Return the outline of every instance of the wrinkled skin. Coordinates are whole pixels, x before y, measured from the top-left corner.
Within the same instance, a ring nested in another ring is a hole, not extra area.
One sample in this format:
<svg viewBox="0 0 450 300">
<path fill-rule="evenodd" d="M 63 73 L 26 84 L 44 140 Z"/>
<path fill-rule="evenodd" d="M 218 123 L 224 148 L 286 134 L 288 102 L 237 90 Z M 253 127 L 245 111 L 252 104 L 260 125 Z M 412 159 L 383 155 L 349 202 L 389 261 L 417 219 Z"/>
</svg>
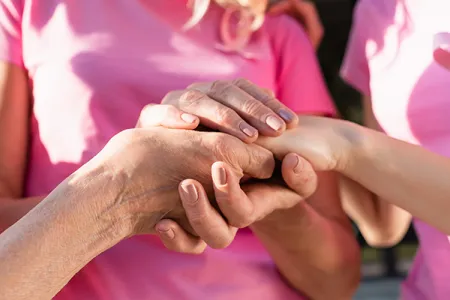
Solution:
<svg viewBox="0 0 450 300">
<path fill-rule="evenodd" d="M 221 133 L 153 128 L 151 129 L 137 129 L 127 130 L 116 135 L 99 155 L 100 159 L 104 159 L 110 171 L 116 173 L 121 187 L 120 196 L 116 199 L 117 207 L 121 207 L 129 214 L 123 217 L 129 219 L 135 233 L 153 233 L 153 226 L 164 217 L 175 220 L 184 228 L 191 233 L 195 234 L 189 225 L 179 198 L 178 185 L 184 178 L 194 178 L 202 184 L 209 195 L 213 195 L 212 179 L 210 174 L 211 166 L 215 161 L 222 161 L 228 164 L 232 171 L 239 179 L 245 175 L 256 178 L 269 178 L 272 174 L 274 167 L 273 154 L 257 145 L 248 145 L 234 137 Z"/>
</svg>

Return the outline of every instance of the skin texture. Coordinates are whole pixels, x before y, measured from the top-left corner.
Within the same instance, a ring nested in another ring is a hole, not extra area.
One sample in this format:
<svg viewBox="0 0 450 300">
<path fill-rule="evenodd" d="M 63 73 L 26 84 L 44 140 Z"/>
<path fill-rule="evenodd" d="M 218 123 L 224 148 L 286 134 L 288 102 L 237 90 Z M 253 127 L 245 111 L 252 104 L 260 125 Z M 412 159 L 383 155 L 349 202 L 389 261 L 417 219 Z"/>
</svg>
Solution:
<svg viewBox="0 0 450 300">
<path fill-rule="evenodd" d="M 218 160 L 226 161 L 235 174 L 249 174 L 253 177 L 263 179 L 271 176 L 274 165 L 273 154 L 258 146 L 246 144 L 232 136 L 221 133 L 175 130 L 160 128 L 145 129 L 139 128 L 124 131 L 114 136 L 101 152 L 64 182 L 25 217 L 4 232 L 0 242 L 0 258 L 3 263 L 0 272 L 0 286 L 3 299 L 50 299 L 62 288 L 75 273 L 93 258 L 126 237 L 138 234 L 151 233 L 156 223 L 164 216 L 178 221 L 187 231 L 191 230 L 178 194 L 178 184 L 182 178 L 190 177 L 195 179 L 212 192 L 212 181 L 209 175 L 209 165 Z M 163 154 L 168 159 L 163 162 L 159 159 Z M 196 165 L 196 168 L 185 168 L 186 165 Z"/>
<path fill-rule="evenodd" d="M 211 206 L 201 184 L 194 180 L 184 180 L 179 187 L 180 195 L 190 223 L 200 237 L 195 237 L 186 232 L 173 220 L 165 219 L 157 224 L 156 229 L 166 247 L 174 251 L 199 254 L 208 246 L 215 248 L 224 248 L 232 242 L 238 228 L 250 227 L 272 256 L 281 273 L 292 286 L 313 299 L 346 299 L 351 297 L 359 281 L 359 250 L 349 222 L 340 204 L 337 187 L 337 175 L 331 172 L 315 173 L 309 163 L 288 150 L 276 157 L 283 161 L 281 181 L 272 181 L 253 184 L 249 183 L 242 186 L 245 192 L 240 192 L 239 181 L 226 163 L 218 162 L 212 166 L 211 173 L 214 183 L 215 195 L 221 214 Z M 261 138 L 256 142 L 273 141 L 291 136 L 295 129 L 290 129 L 277 138 Z M 315 137 L 322 136 L 313 131 Z M 329 254 L 329 249 L 333 249 L 333 255 Z M 323 131 L 330 130 L 324 125 Z M 299 126 L 307 128 L 306 123 Z"/>
<path fill-rule="evenodd" d="M 368 190 L 353 180 L 347 177 L 342 177 L 340 182 L 344 208 L 350 217 L 354 220 L 368 244 L 375 247 L 389 247 L 395 245 L 402 240 L 410 225 L 411 219 L 411 214 L 399 207 L 392 204 L 392 201 L 386 201 L 389 199 L 383 199 Z M 370 97 L 363 98 L 364 110 L 364 120 L 367 127 L 378 131 L 382 131 L 373 114 Z"/>
<path fill-rule="evenodd" d="M 163 216 L 175 221 L 190 234 L 196 235 L 184 212 L 187 207 L 182 205 L 177 187 L 179 182 L 186 178 L 193 178 L 205 189 L 208 196 L 213 195 L 214 188 L 211 183 L 210 166 L 217 161 L 223 162 L 229 169 L 229 173 L 237 177 L 236 183 L 243 175 L 262 179 L 271 177 L 274 163 L 272 154 L 255 144 L 247 145 L 235 137 L 220 133 L 172 130 L 161 128 L 146 129 L 151 118 L 146 115 L 152 109 L 152 105 L 144 109 L 138 124 L 139 129 L 127 130 L 114 137 L 100 154 L 82 169 L 102 170 L 109 181 L 114 182 L 114 205 L 106 204 L 112 209 L 114 224 L 125 224 L 126 232 L 133 234 L 153 232 L 154 226 Z M 181 92 L 169 93 L 163 103 L 172 103 L 185 110 L 194 109 L 198 112 L 198 119 L 189 114 L 175 111 L 166 105 L 167 110 L 175 119 L 167 122 L 160 118 L 157 125 L 166 125 L 173 128 L 184 122 L 182 128 L 186 129 L 200 121 L 207 122 L 209 126 L 240 135 L 241 140 L 249 143 L 248 137 L 242 135 L 241 124 L 250 125 L 259 132 L 264 132 L 269 136 L 279 136 L 285 128 L 294 127 L 299 118 L 273 97 L 244 79 L 230 82 L 216 82 L 208 84 L 196 84 Z M 309 236 L 304 235 L 301 245 L 296 245 L 299 251 L 293 252 L 287 239 L 284 242 L 272 239 L 276 232 L 268 233 L 263 218 L 279 208 L 296 208 L 304 196 L 294 193 L 285 186 L 266 186 L 273 194 L 278 193 L 280 199 L 292 199 L 280 207 L 274 206 L 277 202 L 265 201 L 268 206 L 260 210 L 260 215 L 256 214 L 235 220 L 235 225 L 240 225 L 258 222 L 262 226 L 251 226 L 274 257 L 287 257 L 281 260 L 274 258 L 283 274 L 296 289 L 308 285 L 319 291 L 311 282 L 323 282 L 323 275 L 329 276 L 329 282 L 338 277 L 337 273 L 357 256 L 351 251 L 340 255 L 339 250 L 336 259 L 328 261 L 331 265 L 320 266 L 321 272 L 317 272 L 317 276 L 301 279 L 299 274 L 317 266 L 297 264 L 295 270 L 289 270 L 290 261 L 306 255 L 318 253 L 312 250 L 317 248 L 317 243 L 311 243 L 309 247 L 302 246 Z M 300 234 L 300 229 L 313 237 L 329 236 L 327 221 L 319 222 L 315 228 L 317 235 L 311 228 L 303 227 L 308 218 L 298 219 L 297 213 L 289 218 L 295 226 L 291 234 Z M 347 272 L 352 280 L 345 279 L 332 284 L 330 291 L 345 295 L 352 292 L 358 279 L 359 267 L 358 262 L 353 264 L 355 272 Z M 323 199 L 330 200 L 331 206 L 324 205 L 323 210 L 333 206 L 339 208 L 329 210 L 343 216 L 336 190 L 332 190 L 334 195 L 318 195 Z M 42 280 L 49 280 L 46 286 L 54 292 L 61 288 L 61 281 L 55 282 L 51 276 Z M 346 237 L 351 233 L 348 222 L 336 231 Z M 170 164 L 159 162 L 151 157 L 160 157 L 161 153 L 169 157 Z M 147 176 L 149 169 L 158 170 L 158 177 Z M 271 249 L 271 245 L 282 244 L 282 251 Z M 250 194 L 258 195 L 256 186 L 246 191 Z M 285 215 L 274 218 L 270 218 L 271 222 L 277 219 L 286 221 Z M 225 244 L 217 243 L 215 247 L 222 248 Z M 306 294 L 314 295 L 314 291 L 306 290 Z M 60 233 L 55 232 L 52 238 L 58 238 Z M 191 174 L 192 168 L 185 168 L 193 165 L 197 166 Z M 80 181 L 90 181 L 89 175 Z M 65 278 L 69 279 L 72 273 L 64 274 Z M 335 245 L 325 243 L 323 248 Z M 83 257 L 79 267 L 86 262 Z M 324 260 L 312 259 L 311 261 L 321 262 Z M 207 108 L 215 108 L 213 113 Z M 178 145 L 191 145 L 184 148 Z M 182 158 L 176 153 L 183 153 Z M 358 247 L 348 247 L 352 250 Z"/>
<path fill-rule="evenodd" d="M 181 107 L 187 112 L 198 110 L 198 118 L 188 114 L 177 116 L 176 123 L 165 127 L 172 128 L 187 128 L 193 124 L 198 125 L 200 120 L 215 129 L 220 129 L 224 132 L 230 133 L 247 143 L 254 141 L 260 132 L 270 136 L 278 136 L 287 127 L 296 125 L 297 116 L 290 110 L 273 97 L 264 93 L 247 80 L 239 79 L 234 81 L 220 81 L 194 84 L 185 90 L 170 92 L 163 101 L 169 103 L 175 103 Z M 31 100 L 26 72 L 13 64 L 0 63 L 0 212 L 0 232 L 4 230 L 13 224 L 28 212 L 43 199 L 45 195 L 29 198 L 22 198 L 23 193 L 28 143 L 28 126 L 30 118 Z M 142 115 L 136 127 L 144 127 L 146 118 Z M 204 107 L 215 107 L 214 113 Z M 251 136 L 244 133 L 243 129 L 252 132 Z M 240 97 L 241 102 L 236 105 L 236 97 Z M 144 115 L 147 108 L 143 108 Z M 205 174 L 209 174 L 209 165 L 208 170 Z"/>
<path fill-rule="evenodd" d="M 380 132 L 341 120 L 312 117 L 300 117 L 298 128 L 289 130 L 280 137 L 272 138 L 259 138 L 258 143 L 273 152 L 277 156 L 289 152 L 297 153 L 309 161 L 315 170 L 333 170 L 355 182 L 378 197 L 379 201 L 392 206 L 398 207 L 410 214 L 442 230 L 446 234 L 450 234 L 450 223 L 447 215 L 450 208 L 448 197 L 450 190 L 447 180 L 450 169 L 450 163 L 449 159 L 426 150 L 421 147 L 391 138 Z"/>
<path fill-rule="evenodd" d="M 119 177 L 112 173 L 100 163 L 110 155 L 111 151 L 106 150 L 71 176 L 34 209 L 0 236 L 0 256 L 2 263 L 0 270 L 0 281 L 1 299 L 49 299 L 81 268 L 91 259 L 124 238 L 137 233 L 124 216 L 145 217 L 132 206 L 120 205 L 121 194 L 116 183 Z M 312 168 L 322 170 L 330 168 L 356 181 L 383 199 L 393 199 L 392 203 L 450 234 L 450 224 L 446 214 L 450 208 L 448 198 L 450 187 L 447 183 L 447 176 L 450 171 L 450 160 L 419 147 L 390 138 L 384 134 L 343 121 L 313 117 L 301 117 L 298 127 L 277 138 L 261 138 L 258 142 L 281 156 L 290 151 L 298 152 L 305 158 L 302 177 L 311 172 Z M 284 178 L 289 185 L 293 183 L 289 178 L 296 155 L 289 154 L 284 163 Z M 265 233 L 263 224 L 260 232 L 255 232 L 262 240 L 270 238 L 272 230 L 278 231 L 267 218 Z M 428 180 L 427 174 L 434 174 L 432 181 Z M 280 249 L 269 249 L 272 255 Z M 317 133 L 321 133 L 323 138 L 317 139 Z M 336 154 L 329 150 L 340 149 Z M 315 216 L 306 212 L 303 216 Z M 297 220 L 311 220 L 311 218 L 301 218 Z M 329 253 L 321 258 L 329 258 Z M 305 193 L 304 189 L 295 192 Z"/>
<path fill-rule="evenodd" d="M 17 66 L 6 63 L 0 63 L 0 175 L 0 233 L 19 219 L 37 204 L 44 197 L 22 198 L 26 164 L 26 160 L 28 144 L 28 126 L 30 110 L 30 93 L 28 87 L 28 78 L 25 71 Z"/>
</svg>

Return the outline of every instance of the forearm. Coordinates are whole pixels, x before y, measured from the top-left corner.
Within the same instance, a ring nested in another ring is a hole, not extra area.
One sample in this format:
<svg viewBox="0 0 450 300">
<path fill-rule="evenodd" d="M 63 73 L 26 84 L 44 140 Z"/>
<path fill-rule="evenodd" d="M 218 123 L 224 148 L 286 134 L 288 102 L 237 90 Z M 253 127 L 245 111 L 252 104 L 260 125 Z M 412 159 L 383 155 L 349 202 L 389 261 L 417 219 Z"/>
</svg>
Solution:
<svg viewBox="0 0 450 300">
<path fill-rule="evenodd" d="M 333 172 L 318 172 L 318 179 L 319 184 L 315 193 L 308 200 L 299 203 L 295 208 L 275 212 L 261 221 L 252 226 L 253 230 L 272 256 L 280 271 L 287 280 L 297 289 L 313 299 L 349 299 L 359 283 L 360 266 L 359 257 L 359 249 L 350 223 L 342 209 L 338 195 L 337 174 Z"/>
<path fill-rule="evenodd" d="M 43 197 L 31 197 L 27 198 L 16 199 L 8 198 L 0 198 L 0 233 L 1 233 L 11 226 L 31 210 L 45 198 Z"/>
<path fill-rule="evenodd" d="M 389 201 L 380 198 L 358 183 L 344 176 L 341 176 L 340 185 L 341 198 L 345 212 L 354 220 L 367 243 L 373 247 L 390 247 L 402 240 L 410 225 L 411 218 L 411 214 L 399 207 L 394 205 Z"/>
<path fill-rule="evenodd" d="M 412 145 L 389 137 L 381 133 L 358 126 L 357 130 L 360 137 L 359 141 L 350 150 L 349 159 L 339 171 L 346 176 L 356 181 L 381 198 L 409 212 L 413 215 L 435 226 L 446 233 L 450 233 L 450 220 L 447 215 L 450 210 L 450 185 L 448 185 L 448 177 L 450 173 L 450 159 L 433 153 L 419 146 Z"/>
<path fill-rule="evenodd" d="M 58 186 L 51 194 L 24 217 L 0 235 L 0 281 L 1 299 L 51 299 L 70 279 L 77 272 L 93 258 L 119 241 L 124 238 L 125 234 L 114 218 L 110 218 L 109 208 L 103 197 L 108 197 L 113 189 L 110 185 L 111 180 L 104 178 L 103 173 L 96 171 L 88 177 L 91 181 L 86 181 L 84 176 L 80 176 L 76 174 Z"/>
<path fill-rule="evenodd" d="M 327 222 L 310 207 L 300 204 L 296 209 L 290 210 L 289 214 L 297 214 L 288 220 L 299 220 L 294 224 L 282 225 L 278 222 L 269 222 L 265 220 L 252 226 L 253 231 L 269 252 L 283 277 L 296 289 L 311 299 L 350 299 L 359 281 L 360 255 L 357 247 L 350 251 L 343 251 L 342 245 L 351 245 L 355 243 L 355 238 L 351 231 L 339 222 Z M 280 212 L 282 218 L 286 218 L 286 212 Z"/>
</svg>

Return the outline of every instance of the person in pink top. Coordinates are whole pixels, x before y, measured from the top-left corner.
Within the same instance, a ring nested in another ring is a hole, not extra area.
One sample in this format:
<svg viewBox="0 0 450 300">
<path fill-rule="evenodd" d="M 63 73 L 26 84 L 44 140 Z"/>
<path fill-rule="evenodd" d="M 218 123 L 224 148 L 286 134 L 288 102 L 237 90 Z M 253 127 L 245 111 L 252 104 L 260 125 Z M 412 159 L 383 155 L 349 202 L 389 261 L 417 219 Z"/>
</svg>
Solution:
<svg viewBox="0 0 450 300">
<path fill-rule="evenodd" d="M 343 77 L 363 94 L 366 125 L 381 131 L 394 138 L 418 145 L 443 156 L 450 156 L 450 125 L 448 116 L 450 115 L 450 72 L 448 68 L 450 60 L 449 48 L 450 44 L 450 2 L 446 0 L 360 0 L 355 11 L 354 23 L 342 71 Z M 413 218 L 413 222 L 420 244 L 408 276 L 402 287 L 402 299 L 426 299 L 441 300 L 450 298 L 450 238 L 420 218 Z M 411 219 L 410 213 L 390 203 L 391 199 L 385 199 L 369 193 L 353 182 L 347 179 L 345 191 L 349 197 L 343 198 L 345 209 L 355 221 L 369 244 L 376 246 L 392 246 L 402 239 L 409 226 Z M 436 180 L 434 173 L 425 173 L 429 181 Z M 390 161 L 380 161 L 380 164 L 390 164 Z"/>
<path fill-rule="evenodd" d="M 0 4 L 0 89 L 0 221 L 1 231 L 10 227 L 9 236 L 26 244 L 28 239 L 12 233 L 24 223 L 9 227 L 38 205 L 32 215 L 52 216 L 52 209 L 38 204 L 52 191 L 50 198 L 55 199 L 61 186 L 76 185 L 77 195 L 89 182 L 107 196 L 116 192 L 119 204 L 128 205 L 127 198 L 140 199 L 149 192 L 141 187 L 154 178 L 159 185 L 152 185 L 159 196 L 175 192 L 179 181 L 188 178 L 207 180 L 214 150 L 220 152 L 215 159 L 233 163 L 239 175 L 268 178 L 268 152 L 223 135 L 184 131 L 156 131 L 155 136 L 144 138 L 146 130 L 121 131 L 135 127 L 142 110 L 148 104 L 164 102 L 185 111 L 180 117 L 187 122 L 197 122 L 232 135 L 247 143 L 255 141 L 259 135 L 276 136 L 298 121 L 296 114 L 333 115 L 335 111 L 323 81 L 311 43 L 296 21 L 286 16 L 259 18 L 266 6 L 256 1 L 256 11 L 236 5 L 235 1 L 216 1 L 206 10 L 194 0 L 194 17 L 185 0 L 131 0 L 69 1 L 2 0 Z M 108 232 L 97 232 L 94 225 L 74 217 L 73 212 L 53 216 L 53 222 L 37 224 L 40 230 L 56 232 L 64 219 L 69 224 L 80 224 L 67 231 L 62 229 L 60 240 L 65 242 L 69 233 L 74 235 L 73 242 L 52 247 L 44 237 L 41 244 L 27 236 L 36 255 L 22 262 L 24 269 L 20 272 L 3 273 L 4 282 L 22 281 L 28 290 L 8 289 L 11 298 L 22 299 L 51 297 L 56 294 L 55 299 L 247 299 L 301 299 L 303 294 L 315 299 L 348 298 L 356 287 L 359 277 L 358 247 L 339 200 L 335 173 L 320 174 L 318 191 L 307 201 L 278 213 L 254 215 L 254 222 L 246 222 L 250 229 L 240 230 L 234 239 L 219 242 L 213 246 L 224 250 L 206 249 L 202 255 L 194 256 L 168 251 L 157 236 L 134 236 L 139 233 L 155 232 L 142 219 L 143 211 L 126 236 L 133 236 L 118 243 L 94 238 L 108 236 Z M 133 190 L 117 192 L 116 179 L 98 182 L 109 169 L 123 175 L 122 181 L 141 171 Z M 186 221 L 177 207 L 176 213 L 165 215 L 163 208 L 145 221 L 153 225 L 164 216 Z M 158 158 L 151 167 L 142 150 L 157 148 Z M 260 87 L 274 91 L 283 104 L 246 81 L 235 78 L 246 78 Z M 38 272 L 41 257 L 55 262 L 45 273 Z M 283 193 L 263 194 L 275 204 L 283 204 Z M 243 23 L 252 27 L 241 28 L 234 18 L 240 10 L 247 18 Z M 197 143 L 212 135 L 218 143 Z M 149 179 L 142 175 L 145 169 L 153 170 Z M 93 213 L 102 205 L 90 204 Z M 270 223 L 270 232 L 264 232 L 266 221 Z M 94 202 L 100 198 L 87 192 Z M 89 233 L 81 236 L 77 228 Z M 243 223 L 230 223 L 241 228 Z M 75 204 L 74 211 L 83 210 Z M 139 127 L 147 123 L 141 119 Z M 180 160 L 182 150 L 186 158 Z M 76 272 L 91 259 L 87 266 Z M 299 194 L 296 203 L 303 199 Z M 102 154 L 97 155 L 108 144 Z"/>
</svg>

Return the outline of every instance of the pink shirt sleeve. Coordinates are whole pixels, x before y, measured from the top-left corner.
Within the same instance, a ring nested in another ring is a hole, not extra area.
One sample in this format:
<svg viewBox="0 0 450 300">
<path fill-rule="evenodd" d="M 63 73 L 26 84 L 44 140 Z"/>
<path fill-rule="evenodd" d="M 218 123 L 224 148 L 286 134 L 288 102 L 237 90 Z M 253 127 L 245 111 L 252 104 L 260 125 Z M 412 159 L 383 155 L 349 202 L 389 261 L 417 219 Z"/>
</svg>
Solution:
<svg viewBox="0 0 450 300">
<path fill-rule="evenodd" d="M 369 31 L 375 24 L 370 24 L 369 18 L 371 13 L 364 1 L 360 0 L 356 6 L 354 12 L 353 21 L 353 25 L 351 30 L 346 52 L 340 72 L 343 79 L 350 85 L 365 95 L 370 95 L 370 75 L 367 56 L 366 53 L 366 47 L 369 35 Z"/>
<path fill-rule="evenodd" d="M 22 11 L 23 7 L 22 0 L 1 0 L 0 3 L 0 60 L 13 63 L 21 66 L 23 65 L 22 54 L 21 25 L 22 19 Z"/>
<path fill-rule="evenodd" d="M 301 26 L 294 20 L 286 15 L 274 18 L 268 18 L 266 23 L 268 32 L 271 38 L 272 48 L 276 63 L 276 82 L 277 86 L 276 95 L 280 100 L 297 113 L 308 114 L 334 115 L 336 111 L 324 81 L 316 55 L 307 35 Z"/>
</svg>

